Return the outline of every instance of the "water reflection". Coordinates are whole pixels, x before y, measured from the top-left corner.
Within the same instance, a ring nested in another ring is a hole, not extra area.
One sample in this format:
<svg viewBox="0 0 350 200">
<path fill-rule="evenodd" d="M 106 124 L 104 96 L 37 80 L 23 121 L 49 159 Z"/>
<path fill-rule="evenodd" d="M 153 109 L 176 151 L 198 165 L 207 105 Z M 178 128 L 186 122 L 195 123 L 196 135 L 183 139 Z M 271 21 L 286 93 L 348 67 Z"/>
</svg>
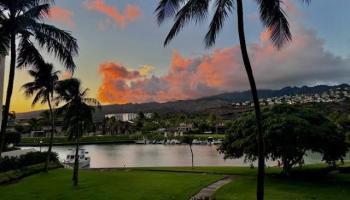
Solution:
<svg viewBox="0 0 350 200">
<path fill-rule="evenodd" d="M 90 168 L 125 167 L 139 167 L 162 166 L 191 166 L 191 155 L 188 145 L 133 145 L 84 145 L 80 147 L 87 150 L 91 159 Z M 218 152 L 216 146 L 198 145 L 193 145 L 194 157 L 194 162 L 195 166 L 249 166 L 251 163 L 245 163 L 243 159 L 232 159 L 224 160 L 223 155 Z M 52 149 L 59 154 L 59 158 L 63 160 L 69 152 L 68 149 L 75 147 L 73 146 L 56 146 Z M 305 159 L 305 163 L 316 163 L 321 161 L 321 157 L 319 154 L 309 153 Z M 272 161 L 268 161 L 266 166 L 274 166 L 277 164 Z M 348 154 L 346 160 L 350 160 L 350 154 Z M 43 146 L 42 151 L 47 150 Z M 27 149 L 31 147 L 23 147 Z M 41 148 L 35 148 L 38 150 Z M 256 163 L 254 163 L 255 167 Z"/>
</svg>

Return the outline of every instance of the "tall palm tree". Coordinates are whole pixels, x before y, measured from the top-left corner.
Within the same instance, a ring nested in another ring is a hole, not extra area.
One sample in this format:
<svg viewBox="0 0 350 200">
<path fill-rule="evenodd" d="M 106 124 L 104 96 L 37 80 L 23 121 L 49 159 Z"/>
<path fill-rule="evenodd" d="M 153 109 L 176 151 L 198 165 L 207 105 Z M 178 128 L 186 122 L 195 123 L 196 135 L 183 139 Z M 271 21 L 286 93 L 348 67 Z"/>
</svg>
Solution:
<svg viewBox="0 0 350 200">
<path fill-rule="evenodd" d="M 47 153 L 47 158 L 45 164 L 45 171 L 48 172 L 48 166 L 51 153 L 55 128 L 55 118 L 52 103 L 54 96 L 54 91 L 56 86 L 59 79 L 58 74 L 61 72 L 57 71 L 54 71 L 54 68 L 52 64 L 42 62 L 42 63 L 33 70 L 29 70 L 29 74 L 34 78 L 34 81 L 26 83 L 22 87 L 26 96 L 29 97 L 35 96 L 31 105 L 34 106 L 40 101 L 41 104 L 48 104 L 51 124 L 51 129 L 49 145 Z"/>
<path fill-rule="evenodd" d="M 73 71 L 76 66 L 72 58 L 78 54 L 78 47 L 76 39 L 69 33 L 53 26 L 45 23 L 42 21 L 47 17 L 54 0 L 0 0 L 0 52 L 3 56 L 9 47 L 10 55 L 10 64 L 9 75 L 4 114 L 1 125 L 0 138 L 0 156 L 4 145 L 4 137 L 7 125 L 9 111 L 13 89 L 16 67 L 20 68 L 26 66 L 37 66 L 42 59 L 42 58 L 36 46 L 47 51 L 47 52 L 60 60 L 64 65 L 68 69 Z"/>
<path fill-rule="evenodd" d="M 155 11 L 157 16 L 158 24 L 162 24 L 167 19 L 174 18 L 175 22 L 167 36 L 164 42 L 164 47 L 179 33 L 182 28 L 192 20 L 193 20 L 197 23 L 204 21 L 208 14 L 211 2 L 214 2 L 214 14 L 209 26 L 209 30 L 206 35 L 204 40 L 206 47 L 210 47 L 214 45 L 218 34 L 223 27 L 225 21 L 236 7 L 237 13 L 238 29 L 242 58 L 248 78 L 251 90 L 254 106 L 256 118 L 257 128 L 258 158 L 257 198 L 259 200 L 264 200 L 264 168 L 265 164 L 264 157 L 264 143 L 261 118 L 261 112 L 257 90 L 255 81 L 247 49 L 244 30 L 244 21 L 243 4 L 242 0 L 160 0 L 159 4 Z M 286 18 L 285 12 L 282 8 L 283 0 L 256 0 L 260 8 L 260 17 L 264 25 L 271 31 L 271 35 L 270 39 L 277 48 L 281 48 L 284 44 L 292 39 L 292 38 L 289 28 L 289 24 Z M 309 3 L 312 0 L 303 0 L 301 1 Z"/>
<path fill-rule="evenodd" d="M 63 106 L 58 109 L 58 113 L 61 113 L 63 116 L 63 128 L 68 134 L 70 139 L 74 139 L 76 144 L 75 155 L 75 160 L 72 180 L 74 186 L 78 186 L 78 174 L 79 164 L 78 160 L 79 150 L 79 139 L 82 135 L 93 123 L 93 115 L 94 107 L 100 107 L 99 102 L 95 99 L 87 97 L 88 89 L 82 90 L 80 80 L 73 78 L 60 81 L 56 88 L 57 94 L 57 99 L 61 102 L 66 102 Z"/>
</svg>

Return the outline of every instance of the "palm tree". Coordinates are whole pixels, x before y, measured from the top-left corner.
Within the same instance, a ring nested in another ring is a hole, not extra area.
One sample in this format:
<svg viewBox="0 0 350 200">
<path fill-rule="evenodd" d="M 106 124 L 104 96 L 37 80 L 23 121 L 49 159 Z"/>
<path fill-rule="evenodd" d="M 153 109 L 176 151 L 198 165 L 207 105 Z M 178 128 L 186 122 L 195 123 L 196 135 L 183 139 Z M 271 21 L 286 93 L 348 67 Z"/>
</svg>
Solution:
<svg viewBox="0 0 350 200">
<path fill-rule="evenodd" d="M 265 164 L 264 157 L 264 143 L 261 118 L 261 112 L 256 85 L 249 57 L 245 38 L 244 27 L 243 4 L 242 0 L 236 0 L 236 7 L 235 4 L 235 0 L 161 0 L 158 5 L 155 11 L 157 16 L 157 20 L 159 25 L 163 23 L 167 19 L 174 18 L 175 22 L 167 36 L 164 42 L 164 47 L 179 33 L 182 28 L 193 19 L 196 23 L 204 21 L 209 12 L 210 3 L 214 1 L 215 7 L 214 5 L 215 10 L 209 26 L 209 30 L 206 35 L 204 40 L 206 47 L 210 47 L 214 45 L 218 34 L 223 27 L 225 21 L 233 11 L 235 6 L 237 11 L 238 28 L 239 38 L 242 56 L 243 61 L 250 85 L 254 106 L 256 118 L 257 128 L 258 158 L 257 198 L 259 200 L 264 200 L 264 168 Z M 284 44 L 292 39 L 287 18 L 281 6 L 284 0 L 256 0 L 260 8 L 260 17 L 265 27 L 266 27 L 271 31 L 271 35 L 270 39 L 277 48 L 281 48 Z M 309 3 L 312 0 L 303 0 L 301 1 Z"/>
<path fill-rule="evenodd" d="M 52 64 L 42 62 L 42 63 L 33 70 L 29 70 L 29 74 L 34 78 L 34 81 L 26 83 L 22 87 L 24 90 L 26 96 L 29 97 L 35 96 L 31 105 L 34 106 L 40 101 L 41 104 L 48 104 L 49 108 L 49 118 L 51 122 L 51 131 L 49 145 L 47 153 L 47 158 L 45 164 L 45 171 L 48 172 L 48 166 L 51 153 L 52 149 L 53 141 L 55 126 L 55 118 L 52 106 L 52 101 L 54 97 L 54 90 L 56 86 L 59 79 L 58 74 L 61 72 L 57 71 L 53 71 L 54 69 Z"/>
<path fill-rule="evenodd" d="M 27 66 L 36 66 L 42 61 L 42 57 L 39 52 L 35 44 L 40 48 L 45 50 L 50 54 L 59 59 L 59 61 L 63 63 L 66 68 L 72 71 L 75 69 L 75 64 L 72 58 L 78 54 L 78 47 L 76 39 L 69 33 L 43 22 L 43 20 L 47 17 L 54 0 L 0 0 L 0 51 L 1 55 L 5 55 L 7 49 L 9 48 L 11 57 L 10 64 L 9 75 L 4 114 L 1 125 L 0 138 L 0 156 L 4 145 L 4 137 L 6 129 L 13 88 L 16 67 L 20 68 Z"/>
<path fill-rule="evenodd" d="M 60 101 L 65 103 L 62 107 L 58 109 L 58 113 L 63 114 L 63 128 L 68 134 L 70 139 L 74 139 L 76 144 L 75 159 L 73 174 L 72 181 L 73 179 L 73 185 L 76 186 L 78 185 L 78 172 L 79 164 L 78 160 L 79 150 L 79 139 L 82 135 L 93 123 L 93 118 L 92 114 L 95 106 L 100 107 L 99 102 L 95 99 L 86 97 L 87 95 L 88 89 L 82 90 L 80 80 L 73 78 L 60 81 L 56 88 L 57 94 L 56 99 Z"/>
</svg>

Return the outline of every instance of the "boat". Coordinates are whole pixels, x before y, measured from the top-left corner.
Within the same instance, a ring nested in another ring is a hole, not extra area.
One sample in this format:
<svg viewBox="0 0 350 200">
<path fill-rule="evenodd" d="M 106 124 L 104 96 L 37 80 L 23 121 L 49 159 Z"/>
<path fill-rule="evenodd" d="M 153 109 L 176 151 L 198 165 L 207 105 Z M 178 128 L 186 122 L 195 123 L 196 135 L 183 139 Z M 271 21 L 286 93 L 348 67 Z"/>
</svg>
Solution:
<svg viewBox="0 0 350 200">
<path fill-rule="evenodd" d="M 218 145 L 222 144 L 223 140 L 221 139 L 217 139 L 219 140 L 214 140 L 213 143 L 214 145 Z"/>
<path fill-rule="evenodd" d="M 169 144 L 181 144 L 181 142 L 180 141 L 176 139 L 173 139 L 169 141 Z"/>
<path fill-rule="evenodd" d="M 193 144 L 201 144 L 202 141 L 195 139 L 194 139 L 192 143 Z"/>
<path fill-rule="evenodd" d="M 84 149 L 80 149 L 78 153 L 79 159 L 79 168 L 88 168 L 90 165 L 90 157 L 87 156 L 88 152 Z M 70 167 L 74 167 L 75 159 L 75 149 L 69 149 L 70 153 L 67 154 L 66 158 L 63 163 L 64 164 Z"/>
<path fill-rule="evenodd" d="M 144 139 L 140 140 L 136 140 L 134 141 L 136 145 L 137 144 L 147 144 L 150 142 L 148 140 Z"/>
</svg>

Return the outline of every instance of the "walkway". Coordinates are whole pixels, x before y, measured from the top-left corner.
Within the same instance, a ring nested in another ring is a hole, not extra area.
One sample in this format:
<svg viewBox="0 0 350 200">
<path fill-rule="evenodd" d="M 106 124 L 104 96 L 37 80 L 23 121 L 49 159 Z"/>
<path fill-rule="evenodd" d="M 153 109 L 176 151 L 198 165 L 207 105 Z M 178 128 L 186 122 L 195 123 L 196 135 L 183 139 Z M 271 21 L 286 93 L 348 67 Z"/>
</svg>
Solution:
<svg viewBox="0 0 350 200">
<path fill-rule="evenodd" d="M 204 188 L 198 193 L 189 200 L 209 200 L 216 191 L 223 186 L 233 181 L 233 176 L 225 176 L 224 178 Z"/>
</svg>

